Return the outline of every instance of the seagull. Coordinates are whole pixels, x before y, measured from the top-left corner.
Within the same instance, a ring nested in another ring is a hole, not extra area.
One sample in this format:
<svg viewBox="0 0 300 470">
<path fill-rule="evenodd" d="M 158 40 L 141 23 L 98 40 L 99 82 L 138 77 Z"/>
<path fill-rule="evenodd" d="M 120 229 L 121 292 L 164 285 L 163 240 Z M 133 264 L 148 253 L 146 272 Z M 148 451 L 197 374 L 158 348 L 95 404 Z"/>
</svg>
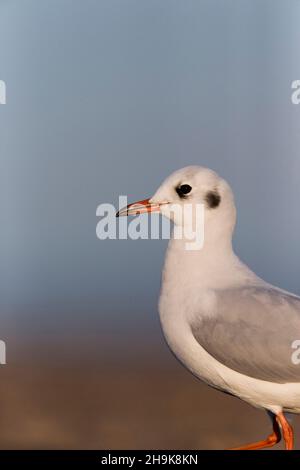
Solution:
<svg viewBox="0 0 300 470">
<path fill-rule="evenodd" d="M 203 226 L 198 229 L 204 232 L 202 248 L 197 250 L 187 249 L 187 240 L 182 229 L 183 237 L 172 236 L 169 242 L 163 271 L 159 307 L 159 312 L 162 328 L 168 345 L 180 362 L 195 376 L 214 388 L 237 397 L 257 408 L 266 410 L 272 419 L 273 430 L 267 438 L 254 443 L 234 448 L 234 450 L 251 450 L 274 446 L 283 438 L 286 450 L 292 450 L 294 446 L 293 429 L 284 413 L 300 414 L 300 365 L 292 360 L 294 342 L 300 339 L 300 297 L 265 282 L 240 260 L 232 249 L 232 237 L 236 220 L 236 210 L 233 193 L 228 183 L 212 170 L 199 166 L 188 166 L 173 173 L 166 179 L 152 197 L 129 205 L 118 212 L 116 216 L 133 215 L 149 212 L 158 212 L 174 222 L 174 228 L 192 222 L 180 216 L 186 203 L 194 207 L 200 203 L 204 209 Z"/>
</svg>

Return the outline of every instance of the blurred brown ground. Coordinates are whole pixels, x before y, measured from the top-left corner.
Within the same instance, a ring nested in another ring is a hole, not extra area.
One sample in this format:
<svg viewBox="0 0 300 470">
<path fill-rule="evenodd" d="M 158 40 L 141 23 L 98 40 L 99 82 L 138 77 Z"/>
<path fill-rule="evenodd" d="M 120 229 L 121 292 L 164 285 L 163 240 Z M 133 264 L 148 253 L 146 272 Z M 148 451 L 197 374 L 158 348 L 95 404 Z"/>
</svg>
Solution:
<svg viewBox="0 0 300 470">
<path fill-rule="evenodd" d="M 19 348 L 8 350 L 7 365 L 0 367 L 1 380 L 0 385 L 1 404 L 0 413 L 0 449 L 222 449 L 261 439 L 267 436 L 271 428 L 269 419 L 265 412 L 255 409 L 235 398 L 221 393 L 203 384 L 182 367 L 172 355 L 159 337 L 156 343 L 138 344 L 133 340 L 130 344 L 118 343 L 118 352 L 114 351 L 115 338 L 71 338 L 53 342 L 42 338 L 15 343 Z M 296 433 L 296 446 L 300 448 L 300 417 L 294 415 L 293 422 Z"/>
</svg>

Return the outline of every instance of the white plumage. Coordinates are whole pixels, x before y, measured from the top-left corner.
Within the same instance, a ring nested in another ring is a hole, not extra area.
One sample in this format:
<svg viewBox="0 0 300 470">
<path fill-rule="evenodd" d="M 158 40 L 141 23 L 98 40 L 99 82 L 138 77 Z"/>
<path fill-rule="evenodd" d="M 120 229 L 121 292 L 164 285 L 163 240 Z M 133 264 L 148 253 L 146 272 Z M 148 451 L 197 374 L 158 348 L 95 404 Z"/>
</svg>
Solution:
<svg viewBox="0 0 300 470">
<path fill-rule="evenodd" d="M 159 309 L 162 327 L 168 344 L 178 358 L 193 374 L 213 387 L 232 394 L 257 407 L 266 409 L 274 414 L 273 433 L 265 440 L 242 448 L 251 449 L 274 445 L 280 439 L 279 424 L 288 450 L 293 447 L 293 432 L 283 414 L 284 410 L 300 414 L 300 366 L 292 362 L 292 343 L 300 337 L 300 298 L 268 284 L 253 273 L 234 253 L 232 247 L 232 236 L 235 224 L 236 212 L 232 191 L 228 184 L 214 172 L 208 169 L 193 166 L 177 171 L 167 178 L 150 200 L 143 201 L 145 211 L 158 210 L 177 224 L 183 223 L 179 213 L 184 204 L 204 203 L 204 244 L 201 250 L 191 251 L 186 249 L 186 239 L 171 239 L 168 247 L 163 274 Z M 134 214 L 141 211 L 132 210 L 130 205 L 126 210 L 126 214 Z M 119 215 L 125 214 L 122 210 Z"/>
</svg>

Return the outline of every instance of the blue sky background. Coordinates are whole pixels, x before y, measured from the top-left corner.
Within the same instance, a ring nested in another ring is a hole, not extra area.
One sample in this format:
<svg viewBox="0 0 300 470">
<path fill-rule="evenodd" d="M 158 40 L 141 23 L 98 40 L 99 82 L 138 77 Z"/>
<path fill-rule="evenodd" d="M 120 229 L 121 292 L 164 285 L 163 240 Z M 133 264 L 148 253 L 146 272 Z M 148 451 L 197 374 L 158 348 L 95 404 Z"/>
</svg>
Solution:
<svg viewBox="0 0 300 470">
<path fill-rule="evenodd" d="M 7 84 L 7 104 L 0 107 L 1 222 L 0 303 L 2 312 L 13 312 L 23 318 L 31 314 L 40 323 L 50 321 L 64 329 L 77 318 L 77 324 L 104 325 L 114 331 L 117 325 L 140 328 L 155 316 L 162 264 L 166 245 L 166 241 L 99 241 L 96 237 L 96 207 L 102 202 L 117 203 L 119 194 L 127 194 L 132 201 L 150 196 L 169 172 L 189 164 L 199 164 L 213 168 L 230 182 L 235 192 L 238 211 L 238 223 L 235 239 L 236 251 L 257 273 L 269 281 L 300 294 L 299 216 L 300 132 L 300 107 L 291 104 L 291 81 L 300 78 L 299 43 L 300 1 L 269 0 L 85 0 L 0 0 L 0 78 Z M 88 317 L 94 311 L 97 317 Z"/>
</svg>

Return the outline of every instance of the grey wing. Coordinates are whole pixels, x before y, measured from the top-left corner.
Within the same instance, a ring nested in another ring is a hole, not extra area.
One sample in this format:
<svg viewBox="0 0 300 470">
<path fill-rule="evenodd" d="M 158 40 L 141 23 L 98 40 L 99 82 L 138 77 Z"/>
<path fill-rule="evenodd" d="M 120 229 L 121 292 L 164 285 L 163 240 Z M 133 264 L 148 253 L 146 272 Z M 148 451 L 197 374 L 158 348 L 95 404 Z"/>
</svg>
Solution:
<svg viewBox="0 0 300 470">
<path fill-rule="evenodd" d="M 300 382 L 300 366 L 295 359 L 297 343 L 294 342 L 300 339 L 300 298 L 279 289 L 266 287 L 246 287 L 223 291 L 216 291 L 216 310 L 210 315 L 198 315 L 191 325 L 194 336 L 200 345 L 212 356 L 224 365 L 245 375 L 256 378 L 277 383 Z"/>
</svg>

